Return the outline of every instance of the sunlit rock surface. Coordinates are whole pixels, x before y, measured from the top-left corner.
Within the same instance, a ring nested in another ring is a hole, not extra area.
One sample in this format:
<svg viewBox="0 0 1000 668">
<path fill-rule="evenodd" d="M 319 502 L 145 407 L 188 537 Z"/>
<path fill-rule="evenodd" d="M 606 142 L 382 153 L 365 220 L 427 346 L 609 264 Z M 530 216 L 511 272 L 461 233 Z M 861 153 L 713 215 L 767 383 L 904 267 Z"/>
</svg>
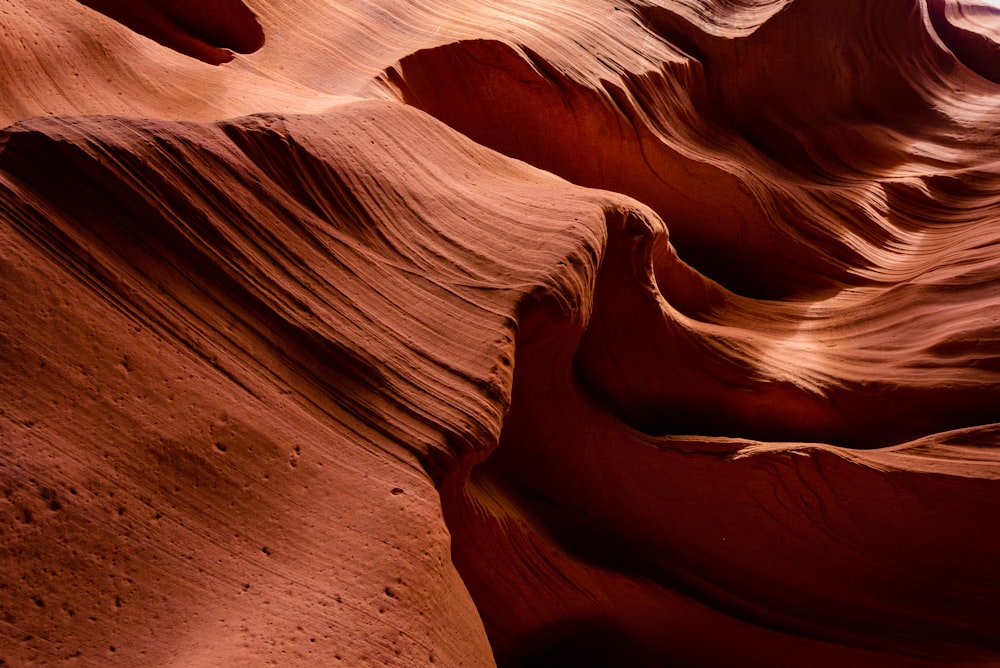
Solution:
<svg viewBox="0 0 1000 668">
<path fill-rule="evenodd" d="M 160 2 L 0 0 L 0 533 L 0 665 L 601 666 L 987 666 L 1000 664 L 1000 23 L 1000 11 L 982 0 L 605 0 Z"/>
</svg>

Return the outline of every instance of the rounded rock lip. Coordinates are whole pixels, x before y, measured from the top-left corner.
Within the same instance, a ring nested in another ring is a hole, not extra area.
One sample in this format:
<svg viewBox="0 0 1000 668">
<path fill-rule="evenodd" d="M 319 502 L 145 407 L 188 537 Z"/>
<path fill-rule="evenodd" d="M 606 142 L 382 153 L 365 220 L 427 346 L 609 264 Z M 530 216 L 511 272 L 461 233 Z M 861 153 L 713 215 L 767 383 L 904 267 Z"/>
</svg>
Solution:
<svg viewBox="0 0 1000 668">
<path fill-rule="evenodd" d="M 134 2 L 130 0 L 80 0 L 81 3 L 106 15 L 136 32 L 180 53 L 214 65 L 218 65 L 233 60 L 233 53 L 252 53 L 264 46 L 265 38 L 263 29 L 250 9 L 240 0 L 204 0 L 197 2 L 189 0 L 167 0 L 159 2 Z"/>
<path fill-rule="evenodd" d="M 947 48 L 968 68 L 993 83 L 1000 84 L 1000 0 L 926 0 L 929 18 L 935 32 Z"/>
</svg>

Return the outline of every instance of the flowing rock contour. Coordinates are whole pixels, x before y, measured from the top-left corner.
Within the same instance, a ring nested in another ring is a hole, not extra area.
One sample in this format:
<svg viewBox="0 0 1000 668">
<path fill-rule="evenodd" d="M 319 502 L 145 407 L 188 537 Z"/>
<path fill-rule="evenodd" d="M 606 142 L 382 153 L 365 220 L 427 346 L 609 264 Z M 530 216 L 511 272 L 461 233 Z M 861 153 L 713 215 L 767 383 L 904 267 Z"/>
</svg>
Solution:
<svg viewBox="0 0 1000 668">
<path fill-rule="evenodd" d="M 1000 11 L 980 0 L 498 0 L 494 3 L 294 0 L 158 2 L 0 0 L 0 491 L 0 665 L 603 666 L 984 666 L 1000 664 L 1000 153 Z"/>
</svg>

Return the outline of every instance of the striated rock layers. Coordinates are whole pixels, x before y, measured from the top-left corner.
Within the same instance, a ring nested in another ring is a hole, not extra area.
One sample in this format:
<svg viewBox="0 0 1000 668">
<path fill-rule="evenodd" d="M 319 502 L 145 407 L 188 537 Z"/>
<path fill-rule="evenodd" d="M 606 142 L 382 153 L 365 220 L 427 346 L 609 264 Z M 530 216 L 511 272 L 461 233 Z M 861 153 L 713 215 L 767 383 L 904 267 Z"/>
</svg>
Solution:
<svg viewBox="0 0 1000 668">
<path fill-rule="evenodd" d="M 954 0 L 442 0 L 157 2 L 0 0 L 0 519 L 0 665 L 603 666 L 995 666 L 1000 664 L 1000 53 L 1000 13 L 985 3 Z"/>
</svg>

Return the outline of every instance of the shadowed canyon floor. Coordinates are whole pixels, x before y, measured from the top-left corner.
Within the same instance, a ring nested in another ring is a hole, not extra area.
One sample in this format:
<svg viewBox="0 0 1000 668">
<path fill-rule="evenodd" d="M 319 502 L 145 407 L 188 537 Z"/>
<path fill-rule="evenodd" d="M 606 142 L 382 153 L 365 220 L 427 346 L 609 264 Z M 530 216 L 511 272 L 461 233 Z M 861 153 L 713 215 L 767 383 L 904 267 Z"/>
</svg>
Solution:
<svg viewBox="0 0 1000 668">
<path fill-rule="evenodd" d="M 1000 666 L 1000 28 L 1000 10 L 973 0 L 443 0 L 159 2 L 0 0 L 0 665 L 200 666 Z"/>
</svg>

